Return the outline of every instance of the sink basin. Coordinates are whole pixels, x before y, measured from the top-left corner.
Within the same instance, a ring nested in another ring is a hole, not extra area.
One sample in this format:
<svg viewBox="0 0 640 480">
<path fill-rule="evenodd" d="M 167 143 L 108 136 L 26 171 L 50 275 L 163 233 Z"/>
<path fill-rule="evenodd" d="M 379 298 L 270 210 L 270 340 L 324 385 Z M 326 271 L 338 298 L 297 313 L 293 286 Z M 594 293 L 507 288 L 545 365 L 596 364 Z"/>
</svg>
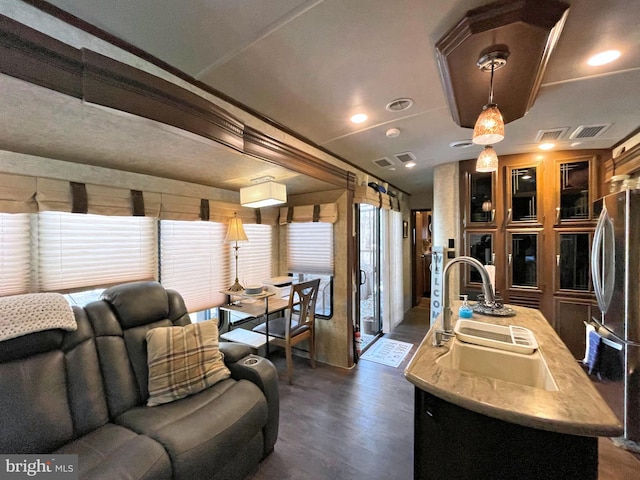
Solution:
<svg viewBox="0 0 640 480">
<path fill-rule="evenodd" d="M 454 369 L 479 376 L 488 377 L 550 391 L 558 391 L 558 388 L 544 359 L 539 349 L 531 354 L 523 354 L 466 343 L 454 337 L 450 342 L 450 350 L 435 361 L 443 367 Z"/>
</svg>

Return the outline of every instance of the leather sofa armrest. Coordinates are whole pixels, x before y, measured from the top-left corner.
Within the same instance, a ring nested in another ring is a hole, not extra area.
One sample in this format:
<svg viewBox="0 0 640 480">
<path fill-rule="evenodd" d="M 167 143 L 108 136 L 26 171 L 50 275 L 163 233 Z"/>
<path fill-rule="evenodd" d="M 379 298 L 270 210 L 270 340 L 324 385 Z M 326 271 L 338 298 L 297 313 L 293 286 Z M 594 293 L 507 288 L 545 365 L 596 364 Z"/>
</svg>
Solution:
<svg viewBox="0 0 640 480">
<path fill-rule="evenodd" d="M 220 342 L 219 347 L 220 351 L 224 354 L 224 361 L 227 366 L 240 360 L 244 358 L 251 353 L 251 348 L 248 346 L 243 344 L 232 342 Z"/>
<path fill-rule="evenodd" d="M 278 436 L 279 420 L 279 391 L 277 370 L 271 361 L 265 358 L 251 354 L 233 363 L 227 364 L 233 378 L 237 380 L 244 379 L 251 381 L 259 387 L 266 397 L 268 408 L 268 417 L 267 424 L 264 429 L 264 450 L 265 456 L 272 452 Z"/>
</svg>

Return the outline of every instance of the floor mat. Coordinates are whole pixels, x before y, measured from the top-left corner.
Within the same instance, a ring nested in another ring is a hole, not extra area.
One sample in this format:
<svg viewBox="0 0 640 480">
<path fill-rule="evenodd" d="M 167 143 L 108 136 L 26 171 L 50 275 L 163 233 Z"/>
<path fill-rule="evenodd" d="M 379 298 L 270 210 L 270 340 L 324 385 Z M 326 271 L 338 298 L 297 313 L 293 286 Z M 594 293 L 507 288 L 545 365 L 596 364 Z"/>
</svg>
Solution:
<svg viewBox="0 0 640 480">
<path fill-rule="evenodd" d="M 385 338 L 380 338 L 359 358 L 394 367 L 398 367 L 412 348 L 413 344 Z"/>
</svg>

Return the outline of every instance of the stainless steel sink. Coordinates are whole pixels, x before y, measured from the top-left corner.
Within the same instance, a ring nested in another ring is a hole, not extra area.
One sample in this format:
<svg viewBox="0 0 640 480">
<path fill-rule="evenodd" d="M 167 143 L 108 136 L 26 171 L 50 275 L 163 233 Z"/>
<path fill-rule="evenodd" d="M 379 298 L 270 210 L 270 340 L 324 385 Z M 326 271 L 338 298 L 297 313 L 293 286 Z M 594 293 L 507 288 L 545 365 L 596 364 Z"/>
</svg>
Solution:
<svg viewBox="0 0 640 480">
<path fill-rule="evenodd" d="M 557 385 L 539 349 L 530 354 L 523 354 L 476 345 L 464 342 L 454 338 L 450 345 L 449 351 L 437 359 L 436 363 L 445 368 L 453 369 L 472 374 L 510 382 L 550 391 L 558 391 Z"/>
</svg>

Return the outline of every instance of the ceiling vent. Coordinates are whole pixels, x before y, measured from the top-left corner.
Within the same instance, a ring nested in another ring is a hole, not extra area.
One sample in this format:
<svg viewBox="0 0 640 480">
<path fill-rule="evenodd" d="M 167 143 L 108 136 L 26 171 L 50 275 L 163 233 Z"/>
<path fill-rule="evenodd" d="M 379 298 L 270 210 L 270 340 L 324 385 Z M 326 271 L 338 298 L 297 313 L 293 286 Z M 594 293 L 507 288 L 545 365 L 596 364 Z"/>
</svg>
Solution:
<svg viewBox="0 0 640 480">
<path fill-rule="evenodd" d="M 408 162 L 415 161 L 416 160 L 416 156 L 411 152 L 404 152 L 402 153 L 394 154 L 393 156 L 399 161 L 402 163 L 406 163 Z"/>
<path fill-rule="evenodd" d="M 598 125 L 592 125 L 580 126 L 575 129 L 571 134 L 569 138 L 571 139 L 575 139 L 594 138 L 600 135 L 609 128 L 611 124 L 602 124 Z"/>
<path fill-rule="evenodd" d="M 414 103 L 413 99 L 407 98 L 400 98 L 395 100 L 394 100 L 386 105 L 386 108 L 388 111 L 395 112 L 403 111 L 409 109 Z"/>
<path fill-rule="evenodd" d="M 570 127 L 564 127 L 562 128 L 556 128 L 552 129 L 540 130 L 538 132 L 535 139 L 535 143 L 541 143 L 555 141 L 560 139 L 566 134 Z"/>
<path fill-rule="evenodd" d="M 394 162 L 390 159 L 387 157 L 383 157 L 383 158 L 375 160 L 373 160 L 373 163 L 377 165 L 378 167 L 383 168 L 388 168 L 393 166 Z"/>
</svg>

